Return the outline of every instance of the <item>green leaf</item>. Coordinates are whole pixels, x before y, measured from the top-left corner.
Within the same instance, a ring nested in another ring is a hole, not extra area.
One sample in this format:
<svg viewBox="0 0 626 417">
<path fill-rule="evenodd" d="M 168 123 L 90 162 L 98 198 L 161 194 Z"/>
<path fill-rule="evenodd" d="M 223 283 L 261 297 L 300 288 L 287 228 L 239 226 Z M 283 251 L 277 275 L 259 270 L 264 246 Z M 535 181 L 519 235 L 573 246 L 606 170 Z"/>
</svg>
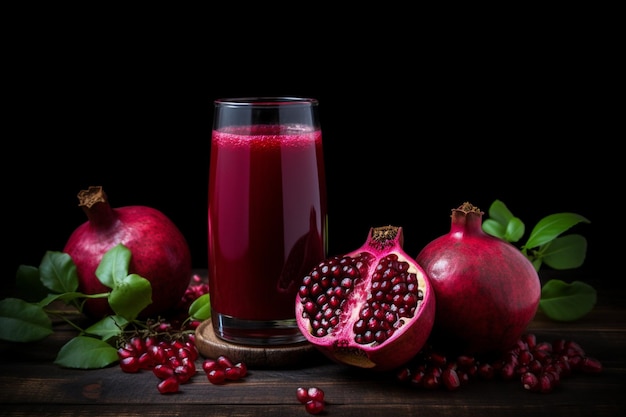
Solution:
<svg viewBox="0 0 626 417">
<path fill-rule="evenodd" d="M 577 268 L 581 266 L 585 260 L 587 247 L 587 241 L 583 236 L 576 234 L 573 234 L 559 237 L 550 242 L 542 252 L 542 258 L 544 263 L 552 268 L 560 270 Z"/>
<path fill-rule="evenodd" d="M 53 333 L 51 320 L 41 307 L 16 298 L 7 298 L 0 301 L 0 339 L 16 342 L 30 342 L 40 340 L 48 336 Z"/>
<path fill-rule="evenodd" d="M 523 222 L 517 217 L 511 218 L 506 226 L 505 236 L 504 239 L 508 242 L 517 242 L 524 235 L 525 231 L 525 226 Z"/>
<path fill-rule="evenodd" d="M 40 276 L 43 285 L 55 293 L 75 292 L 78 288 L 78 278 L 75 265 L 69 254 L 51 251 L 47 251 L 43 258 L 39 268 Z"/>
<path fill-rule="evenodd" d="M 125 275 L 123 279 L 119 277 L 116 278 L 116 283 L 109 296 L 109 304 L 115 313 L 125 318 L 130 321 L 134 320 L 141 311 L 147 306 L 152 303 L 152 290 L 151 283 L 146 279 L 136 274 Z"/>
<path fill-rule="evenodd" d="M 545 217 L 537 223 L 531 232 L 528 240 L 522 248 L 530 249 L 540 246 L 554 239 L 562 233 L 580 222 L 589 223 L 591 222 L 581 215 L 574 213 L 557 213 Z"/>
<path fill-rule="evenodd" d="M 105 317 L 84 330 L 86 334 L 98 336 L 105 341 L 115 338 L 122 334 L 125 327 L 128 325 L 129 321 L 123 317 L 115 315 L 111 315 Z"/>
<path fill-rule="evenodd" d="M 19 265 L 16 275 L 15 292 L 15 297 L 28 302 L 36 302 L 47 296 L 49 291 L 43 284 L 40 278 L 39 269 L 33 266 Z"/>
<path fill-rule="evenodd" d="M 131 255 L 131 251 L 124 245 L 120 243 L 108 250 L 103 256 L 96 270 L 95 274 L 102 284 L 110 288 L 115 289 L 117 280 L 123 281 L 128 274 L 128 267 L 130 263 Z"/>
<path fill-rule="evenodd" d="M 495 200 L 490 207 L 488 213 L 490 218 L 483 221 L 482 228 L 484 232 L 509 242 L 517 242 L 523 235 L 525 231 L 525 225 L 519 218 L 515 217 L 502 201 L 498 200 Z"/>
<path fill-rule="evenodd" d="M 575 321 L 589 313 L 593 308 L 596 302 L 596 290 L 586 283 L 579 281 L 575 281 L 569 284 L 561 280 L 553 279 L 545 283 L 541 291 L 541 297 L 539 305 L 540 309 L 550 318 L 557 321 Z"/>
<path fill-rule="evenodd" d="M 101 368 L 118 361 L 117 350 L 106 342 L 92 337 L 81 336 L 77 336 L 66 343 L 59 351 L 54 363 L 63 367 L 83 369 L 96 369 Z"/>
<path fill-rule="evenodd" d="M 196 298 L 190 306 L 188 313 L 191 318 L 199 320 L 205 320 L 211 317 L 211 307 L 210 298 L 208 292 Z"/>
<path fill-rule="evenodd" d="M 504 203 L 500 200 L 496 199 L 491 205 L 488 211 L 489 217 L 495 221 L 503 226 L 506 226 L 514 216 Z"/>
<path fill-rule="evenodd" d="M 482 224 L 482 228 L 484 232 L 492 236 L 505 240 L 506 229 L 505 225 L 501 224 L 494 220 L 490 219 L 485 219 Z"/>
</svg>

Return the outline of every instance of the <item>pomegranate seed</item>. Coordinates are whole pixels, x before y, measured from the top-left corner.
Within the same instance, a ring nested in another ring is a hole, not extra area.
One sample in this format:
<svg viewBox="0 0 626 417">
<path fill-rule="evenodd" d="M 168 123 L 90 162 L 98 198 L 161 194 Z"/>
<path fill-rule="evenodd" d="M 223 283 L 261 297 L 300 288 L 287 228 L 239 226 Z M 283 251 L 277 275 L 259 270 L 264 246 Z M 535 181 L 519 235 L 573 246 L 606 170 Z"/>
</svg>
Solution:
<svg viewBox="0 0 626 417">
<path fill-rule="evenodd" d="M 169 332 L 172 328 L 172 327 L 171 323 L 160 323 L 158 327 L 158 331 L 162 333 L 165 333 Z"/>
<path fill-rule="evenodd" d="M 466 385 L 469 381 L 470 379 L 470 375 L 466 372 L 460 370 L 456 370 L 456 372 L 460 381 L 461 386 L 462 385 Z"/>
<path fill-rule="evenodd" d="M 245 377 L 246 376 L 248 372 L 247 370 L 247 366 L 243 362 L 239 362 L 234 365 L 237 368 L 239 368 L 239 373 L 241 378 Z"/>
<path fill-rule="evenodd" d="M 543 369 L 543 365 L 542 364 L 539 360 L 535 359 L 533 359 L 528 365 L 528 370 L 533 373 L 537 374 Z"/>
<path fill-rule="evenodd" d="M 422 370 L 417 370 L 413 375 L 411 378 L 411 384 L 415 386 L 422 386 L 423 381 L 425 376 L 425 372 Z"/>
<path fill-rule="evenodd" d="M 575 355 L 577 356 L 568 357 L 568 361 L 570 365 L 571 368 L 575 370 L 581 370 L 582 364 L 582 363 L 584 359 L 582 356 Z"/>
<path fill-rule="evenodd" d="M 457 390 L 461 385 L 459 377 L 457 373 L 454 369 L 448 369 L 443 370 L 441 378 L 446 388 L 451 391 Z"/>
<path fill-rule="evenodd" d="M 120 367 L 124 372 L 129 373 L 135 373 L 139 371 L 140 368 L 139 359 L 133 356 L 129 357 L 123 358 L 120 362 Z"/>
<path fill-rule="evenodd" d="M 163 364 L 157 364 L 152 370 L 155 375 L 156 376 L 160 379 L 166 379 L 174 375 L 174 369 Z"/>
<path fill-rule="evenodd" d="M 520 352 L 518 356 L 518 360 L 520 365 L 528 365 L 534 358 L 533 354 L 529 351 L 525 350 Z"/>
<path fill-rule="evenodd" d="M 557 370 L 560 376 L 565 377 L 571 376 L 572 372 L 572 370 L 570 364 L 569 359 L 567 356 L 563 356 L 555 361 L 552 365 L 554 366 L 555 370 Z"/>
<path fill-rule="evenodd" d="M 170 356 L 166 361 L 170 367 L 175 368 L 178 366 L 180 366 L 182 363 L 182 359 L 176 356 Z"/>
<path fill-rule="evenodd" d="M 173 377 L 168 377 L 168 378 L 161 381 L 157 386 L 158 391 L 162 394 L 170 393 L 174 393 L 179 391 L 179 381 L 177 377 L 175 376 L 171 376 Z"/>
<path fill-rule="evenodd" d="M 537 343 L 534 350 L 537 351 L 552 352 L 553 350 L 553 346 L 551 343 L 547 342 L 539 342 L 541 343 Z"/>
<path fill-rule="evenodd" d="M 221 384 L 225 382 L 225 373 L 223 369 L 213 369 L 207 373 L 207 377 L 209 381 L 213 384 Z"/>
<path fill-rule="evenodd" d="M 491 364 L 487 363 L 482 363 L 478 366 L 478 370 L 477 372 L 478 374 L 482 379 L 489 380 L 493 379 L 496 373 L 494 368 Z"/>
<path fill-rule="evenodd" d="M 510 380 L 514 378 L 515 376 L 515 365 L 512 363 L 505 363 L 500 371 L 500 375 L 503 380 Z"/>
<path fill-rule="evenodd" d="M 540 387 L 539 381 L 537 377 L 534 373 L 529 372 L 525 372 L 521 377 L 521 381 L 524 388 L 525 389 L 530 391 L 535 392 L 539 391 Z"/>
<path fill-rule="evenodd" d="M 408 381 L 411 377 L 411 371 L 408 367 L 404 367 L 399 369 L 396 373 L 396 378 L 400 381 Z"/>
<path fill-rule="evenodd" d="M 432 372 L 432 369 L 430 372 L 426 373 L 425 374 L 421 382 L 421 384 L 424 388 L 431 389 L 435 389 L 440 387 L 441 385 L 441 379 L 440 375 L 436 372 Z"/>
<path fill-rule="evenodd" d="M 117 350 L 118 357 L 120 360 L 126 358 L 131 357 L 135 357 L 136 355 L 137 354 L 133 351 L 135 350 L 130 350 L 123 347 Z"/>
<path fill-rule="evenodd" d="M 130 343 L 133 347 L 134 349 L 137 353 L 139 355 L 145 352 L 145 346 L 142 338 L 138 336 L 137 336 L 130 338 Z"/>
<path fill-rule="evenodd" d="M 462 355 L 457 357 L 456 363 L 461 367 L 464 369 L 466 369 L 470 367 L 475 365 L 475 361 L 476 362 L 474 357 L 465 355 Z"/>
<path fill-rule="evenodd" d="M 233 366 L 233 364 L 229 358 L 223 355 L 219 355 L 221 356 L 218 356 L 217 361 L 218 365 L 223 368 L 228 368 Z"/>
<path fill-rule="evenodd" d="M 225 379 L 230 380 L 239 380 L 241 377 L 240 370 L 241 369 L 234 366 L 232 366 L 224 369 Z"/>
<path fill-rule="evenodd" d="M 311 387 L 309 388 L 308 389 L 308 398 L 312 400 L 323 401 L 324 399 L 324 392 L 323 390 L 316 387 Z"/>
<path fill-rule="evenodd" d="M 539 387 L 539 391 L 542 393 L 548 393 L 552 391 L 553 389 L 553 385 L 552 380 L 548 374 L 546 373 L 541 373 L 538 377 Z"/>
<path fill-rule="evenodd" d="M 140 357 L 138 358 L 139 368 L 142 369 L 150 369 L 154 367 L 155 363 L 154 358 L 151 353 L 146 351 L 146 352 L 142 353 Z"/>
<path fill-rule="evenodd" d="M 536 335 L 531 333 L 527 333 L 527 334 L 522 335 L 522 339 L 526 344 L 529 350 L 533 350 L 536 347 L 537 343 Z"/>
<path fill-rule="evenodd" d="M 203 370 L 208 373 L 208 372 L 212 370 L 221 368 L 221 366 L 219 365 L 215 359 L 212 359 L 208 358 L 203 361 L 202 366 Z"/>
<path fill-rule="evenodd" d="M 602 366 L 601 362 L 594 358 L 590 357 L 586 357 L 582 359 L 582 360 L 580 369 L 585 373 L 590 373 L 594 374 L 601 373 L 602 371 Z"/>
<path fill-rule="evenodd" d="M 184 383 L 188 382 L 191 377 L 195 374 L 195 370 L 191 369 L 190 367 L 181 365 L 182 366 L 179 366 L 174 369 L 174 373 L 178 379 L 180 383 Z"/>
<path fill-rule="evenodd" d="M 555 370 L 547 370 L 545 371 L 544 371 L 548 376 L 551 382 L 552 387 L 555 388 L 559 386 L 560 384 L 560 377 L 559 373 Z"/>
<path fill-rule="evenodd" d="M 302 387 L 298 387 L 296 390 L 296 397 L 297 399 L 300 403 L 305 404 L 309 399 L 308 392 L 308 388 Z"/>
<path fill-rule="evenodd" d="M 308 413 L 311 414 L 315 415 L 321 413 L 324 409 L 324 404 L 322 401 L 314 400 L 310 400 L 305 404 L 305 408 Z"/>
<path fill-rule="evenodd" d="M 158 343 L 158 341 L 156 337 L 153 336 L 149 336 L 145 338 L 143 342 L 144 346 L 145 349 L 148 350 L 152 347 L 157 345 Z"/>
<path fill-rule="evenodd" d="M 565 343 L 565 348 L 568 353 L 568 356 L 572 356 L 575 354 L 585 357 L 585 352 L 581 346 L 577 343 L 573 341 L 570 340 Z"/>
<path fill-rule="evenodd" d="M 185 346 L 183 342 L 179 340 L 175 340 L 171 342 L 171 346 L 177 351 Z"/>
<path fill-rule="evenodd" d="M 446 365 L 447 361 L 446 356 L 442 354 L 437 352 L 433 352 L 430 356 L 430 362 L 434 365 L 438 367 L 442 367 Z"/>
</svg>

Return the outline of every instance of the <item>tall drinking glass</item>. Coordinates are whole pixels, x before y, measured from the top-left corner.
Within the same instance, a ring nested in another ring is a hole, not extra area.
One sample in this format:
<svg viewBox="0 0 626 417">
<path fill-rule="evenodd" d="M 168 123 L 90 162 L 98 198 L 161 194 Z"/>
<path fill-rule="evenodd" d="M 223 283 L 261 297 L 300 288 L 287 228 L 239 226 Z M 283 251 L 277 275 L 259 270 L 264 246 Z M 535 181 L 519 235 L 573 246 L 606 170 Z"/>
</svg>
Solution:
<svg viewBox="0 0 626 417">
<path fill-rule="evenodd" d="M 284 97 L 255 97 L 248 98 L 219 99 L 214 102 L 214 115 L 210 159 L 208 215 L 209 281 L 213 330 L 218 337 L 229 342 L 254 345 L 274 345 L 299 343 L 305 340 L 298 328 L 295 318 L 295 299 L 301 280 L 327 253 L 327 202 L 321 131 L 318 112 L 318 101 L 310 98 Z"/>
</svg>

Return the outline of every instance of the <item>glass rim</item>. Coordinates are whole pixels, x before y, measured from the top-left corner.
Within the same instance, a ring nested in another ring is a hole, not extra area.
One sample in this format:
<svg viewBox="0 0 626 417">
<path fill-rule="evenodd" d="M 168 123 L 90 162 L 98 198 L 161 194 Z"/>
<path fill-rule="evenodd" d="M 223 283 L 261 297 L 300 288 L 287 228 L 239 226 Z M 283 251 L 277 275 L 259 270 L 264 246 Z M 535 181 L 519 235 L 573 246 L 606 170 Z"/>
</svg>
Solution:
<svg viewBox="0 0 626 417">
<path fill-rule="evenodd" d="M 309 105 L 319 105 L 318 100 L 314 98 L 290 96 L 253 96 L 249 97 L 227 98 L 221 98 L 213 100 L 215 105 L 230 107 L 263 107 L 280 106 L 304 104 Z"/>
</svg>

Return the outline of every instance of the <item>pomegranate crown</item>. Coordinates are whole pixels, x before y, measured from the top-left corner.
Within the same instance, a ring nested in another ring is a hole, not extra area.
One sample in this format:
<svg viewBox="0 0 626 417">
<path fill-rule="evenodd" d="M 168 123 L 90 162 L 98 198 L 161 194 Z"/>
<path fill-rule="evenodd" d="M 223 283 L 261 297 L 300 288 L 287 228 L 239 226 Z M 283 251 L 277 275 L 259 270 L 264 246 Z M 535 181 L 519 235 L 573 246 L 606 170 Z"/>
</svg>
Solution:
<svg viewBox="0 0 626 417">
<path fill-rule="evenodd" d="M 103 190 L 103 186 L 91 186 L 86 190 L 81 190 L 77 196 L 79 200 L 79 206 L 85 206 L 88 208 L 90 208 L 97 203 L 106 202 L 106 195 Z"/>
<path fill-rule="evenodd" d="M 402 244 L 402 228 L 397 226 L 387 225 L 388 226 L 373 227 L 370 232 L 369 244 L 374 247 L 380 250 L 395 245 L 398 240 L 401 246 Z"/>
<path fill-rule="evenodd" d="M 484 213 L 476 206 L 475 206 L 469 202 L 464 202 L 462 205 L 457 208 L 452 210 L 454 212 L 460 211 L 466 214 L 473 213 L 478 214 L 482 216 Z"/>
</svg>

